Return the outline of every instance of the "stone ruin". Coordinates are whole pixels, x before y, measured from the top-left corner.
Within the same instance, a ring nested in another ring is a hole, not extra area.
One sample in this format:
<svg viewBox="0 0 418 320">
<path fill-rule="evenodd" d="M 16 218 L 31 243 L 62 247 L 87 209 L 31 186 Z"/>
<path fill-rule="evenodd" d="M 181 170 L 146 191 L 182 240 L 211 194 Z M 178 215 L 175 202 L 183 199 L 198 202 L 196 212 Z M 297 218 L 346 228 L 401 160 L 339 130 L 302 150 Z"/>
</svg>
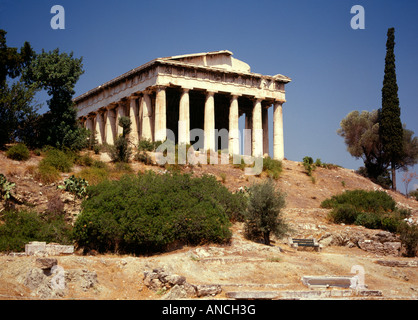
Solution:
<svg viewBox="0 0 418 320">
<path fill-rule="evenodd" d="M 222 289 L 220 285 L 196 285 L 188 283 L 185 277 L 175 274 L 171 274 L 165 271 L 161 268 L 159 268 L 144 272 L 144 283 L 150 290 L 155 291 L 164 295 L 163 299 L 171 300 L 176 299 L 201 297 L 210 296 L 214 296 L 222 292 Z"/>
<path fill-rule="evenodd" d="M 35 242 L 29 242 L 29 243 L 25 245 L 25 254 L 28 255 L 54 255 L 69 254 L 73 254 L 74 252 L 74 246 L 72 245 L 62 245 L 54 243 L 50 243 L 34 241 Z"/>
</svg>

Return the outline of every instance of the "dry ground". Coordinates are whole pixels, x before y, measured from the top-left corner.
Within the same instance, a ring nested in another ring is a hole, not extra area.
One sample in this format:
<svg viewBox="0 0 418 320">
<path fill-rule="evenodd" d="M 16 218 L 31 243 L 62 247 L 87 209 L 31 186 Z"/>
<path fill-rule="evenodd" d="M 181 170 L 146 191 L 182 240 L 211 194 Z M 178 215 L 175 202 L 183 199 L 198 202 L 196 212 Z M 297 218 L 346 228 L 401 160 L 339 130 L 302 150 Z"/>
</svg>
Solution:
<svg viewBox="0 0 418 320">
<path fill-rule="evenodd" d="M 365 271 L 365 281 L 369 290 L 381 290 L 385 299 L 418 299 L 418 277 L 417 268 L 386 267 L 376 263 L 377 260 L 387 260 L 410 261 L 418 258 L 410 258 L 383 256 L 364 251 L 357 247 L 327 246 L 319 253 L 309 249 L 296 251 L 288 246 L 285 239 L 280 240 L 276 239 L 271 247 L 245 240 L 242 234 L 243 227 L 241 223 L 237 223 L 232 226 L 233 236 L 231 244 L 222 246 L 183 247 L 173 251 L 146 257 L 140 257 L 111 254 L 91 256 L 73 255 L 56 257 L 60 266 L 67 270 L 86 270 L 97 273 L 98 283 L 88 289 L 83 289 L 76 283 L 68 283 L 64 299 L 162 299 L 164 295 L 148 290 L 143 283 L 143 272 L 155 268 L 162 267 L 170 272 L 185 276 L 188 282 L 194 284 L 221 284 L 223 291 L 217 298 L 224 298 L 227 291 L 252 290 L 307 290 L 300 280 L 303 275 L 349 275 L 353 265 L 362 265 Z M 350 170 L 342 168 L 330 169 L 319 168 L 314 171 L 315 183 L 304 172 L 303 166 L 297 162 L 283 160 L 284 170 L 276 185 L 287 194 L 286 200 L 287 204 L 284 214 L 294 229 L 294 234 L 300 236 L 312 236 L 318 239 L 326 233 L 374 232 L 361 227 L 332 224 L 326 219 L 328 211 L 320 208 L 321 201 L 344 190 L 360 188 L 368 190 L 373 190 L 379 187 Z M 20 196 L 30 200 L 38 211 L 44 210 L 50 197 L 58 192 L 55 185 L 44 185 L 34 180 L 28 172 L 28 167 L 37 165 L 42 157 L 32 156 L 30 160 L 22 163 L 9 160 L 0 152 L 0 171 L 17 184 L 16 193 Z M 0 299 L 39 299 L 24 283 L 28 273 L 33 267 L 36 257 L 0 255 Z M 243 186 L 249 186 L 265 177 L 246 177 L 240 169 L 234 168 L 230 165 L 204 165 L 183 169 L 196 175 L 207 173 L 215 175 L 220 181 L 222 172 L 226 174 L 225 184 L 231 191 Z M 418 202 L 395 192 L 387 191 L 400 206 L 412 209 L 414 219 L 418 218 Z M 148 167 L 134 161 L 131 165 L 134 171 L 149 169 L 161 171 L 159 167 Z M 74 172 L 80 171 L 80 167 L 74 166 Z M 78 203 L 71 206 L 78 208 Z"/>
</svg>

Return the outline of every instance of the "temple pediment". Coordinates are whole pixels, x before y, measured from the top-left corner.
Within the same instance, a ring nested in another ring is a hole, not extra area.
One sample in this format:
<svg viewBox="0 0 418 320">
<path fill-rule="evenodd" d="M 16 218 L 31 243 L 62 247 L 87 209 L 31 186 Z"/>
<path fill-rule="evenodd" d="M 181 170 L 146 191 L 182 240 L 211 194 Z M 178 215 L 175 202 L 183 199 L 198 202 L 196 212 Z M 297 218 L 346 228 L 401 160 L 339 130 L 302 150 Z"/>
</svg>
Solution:
<svg viewBox="0 0 418 320">
<path fill-rule="evenodd" d="M 220 50 L 222 51 L 217 51 L 200 53 L 180 55 L 163 58 L 163 60 L 184 62 L 184 63 L 207 67 L 212 67 L 219 68 L 231 71 L 246 72 L 251 72 L 250 66 L 245 62 L 232 57 L 233 53 L 227 50 Z"/>
</svg>

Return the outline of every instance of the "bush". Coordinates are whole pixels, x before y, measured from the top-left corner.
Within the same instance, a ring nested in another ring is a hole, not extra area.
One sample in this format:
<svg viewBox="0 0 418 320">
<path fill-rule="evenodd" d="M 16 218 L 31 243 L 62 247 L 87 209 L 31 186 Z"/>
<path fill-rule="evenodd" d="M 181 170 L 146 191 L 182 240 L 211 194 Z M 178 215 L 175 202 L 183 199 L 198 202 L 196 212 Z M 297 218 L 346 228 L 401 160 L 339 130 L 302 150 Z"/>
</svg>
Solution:
<svg viewBox="0 0 418 320">
<path fill-rule="evenodd" d="M 128 143 L 128 139 L 122 136 L 120 136 L 115 141 L 113 146 L 111 146 L 110 151 L 110 156 L 113 162 L 129 162 L 132 152 L 131 148 L 130 148 Z"/>
<path fill-rule="evenodd" d="M 311 176 L 313 171 L 314 171 L 315 167 L 315 165 L 313 163 L 313 159 L 311 157 L 307 156 L 306 155 L 303 159 L 303 165 L 306 171 L 308 176 Z"/>
<path fill-rule="evenodd" d="M 46 153 L 46 157 L 40 162 L 40 166 L 49 166 L 54 168 L 61 172 L 70 172 L 72 168 L 74 155 L 70 154 L 58 149 L 57 149 L 52 148 L 48 149 Z"/>
<path fill-rule="evenodd" d="M 44 183 L 51 183 L 56 182 L 59 178 L 60 180 L 60 172 L 54 167 L 45 162 L 41 161 L 37 169 L 34 173 L 34 178 Z"/>
<path fill-rule="evenodd" d="M 88 188 L 88 196 L 82 205 L 82 212 L 77 218 L 74 228 L 74 236 L 79 246 L 104 252 L 111 251 L 130 253 L 150 253 L 166 249 L 171 244 L 176 242 L 192 244 L 197 244 L 213 242 L 218 243 L 229 241 L 231 234 L 229 227 L 230 223 L 227 212 L 231 210 L 229 199 L 225 194 L 229 192 L 213 177 L 192 178 L 190 175 L 176 174 L 157 175 L 151 171 L 144 174 L 123 176 L 119 181 L 105 181 L 97 185 Z"/>
<path fill-rule="evenodd" d="M 278 179 L 282 171 L 282 165 L 281 161 L 273 159 L 269 158 L 271 157 L 267 157 L 263 159 L 263 171 L 265 171 L 268 175 L 269 177 L 274 179 Z"/>
<path fill-rule="evenodd" d="M 409 194 L 409 196 L 414 198 L 416 198 L 414 199 L 418 201 L 418 188 L 417 190 L 411 191 Z"/>
<path fill-rule="evenodd" d="M 23 251 L 25 244 L 31 241 L 35 241 L 56 242 L 62 244 L 71 244 L 71 226 L 66 223 L 63 216 L 51 215 L 47 215 L 42 219 L 36 212 L 24 211 L 6 211 L 1 215 L 0 232 L 0 251 Z"/>
<path fill-rule="evenodd" d="M 143 163 L 147 165 L 151 165 L 153 162 L 151 158 L 147 153 L 146 151 L 138 151 L 134 158 L 135 160 Z"/>
<path fill-rule="evenodd" d="M 380 214 L 371 212 L 366 212 L 358 215 L 355 220 L 355 224 L 363 226 L 370 229 L 381 229 L 382 227 L 382 217 Z"/>
<path fill-rule="evenodd" d="M 88 166 L 86 167 L 92 166 L 95 160 L 88 154 L 85 154 L 77 159 L 76 163 L 79 165 L 84 166 Z"/>
<path fill-rule="evenodd" d="M 108 167 L 98 167 L 93 165 L 92 167 L 82 169 L 82 170 L 75 175 L 79 178 L 80 178 L 84 179 L 89 182 L 90 185 L 96 185 L 108 179 L 109 179 L 110 174 L 109 169 L 106 168 Z"/>
<path fill-rule="evenodd" d="M 11 159 L 21 161 L 25 161 L 29 159 L 30 157 L 30 153 L 28 149 L 24 143 L 19 143 L 9 148 L 6 152 L 6 156 Z"/>
<path fill-rule="evenodd" d="M 402 244 L 405 246 L 406 252 L 406 256 L 411 257 L 412 257 L 416 256 L 418 247 L 418 226 L 416 225 L 410 225 L 405 222 L 402 222 L 399 226 L 398 230 Z"/>
<path fill-rule="evenodd" d="M 408 255 L 416 253 L 416 246 L 418 243 L 418 227 L 414 226 L 408 226 L 404 220 L 406 217 L 410 216 L 411 211 L 406 209 L 398 209 L 395 202 L 389 195 L 382 191 L 376 191 L 352 190 L 325 200 L 320 205 L 325 208 L 333 208 L 328 217 L 335 223 L 358 224 L 371 229 L 382 229 L 387 231 L 400 233 L 401 241 L 406 248 Z"/>
<path fill-rule="evenodd" d="M 349 204 L 341 204 L 335 208 L 330 212 L 329 217 L 334 223 L 338 223 L 353 224 L 356 220 L 359 213 L 358 212 L 355 208 L 355 207 Z"/>
<path fill-rule="evenodd" d="M 138 151 L 154 151 L 156 148 L 156 144 L 150 140 L 148 139 L 141 139 L 138 143 Z"/>
<path fill-rule="evenodd" d="M 247 213 L 245 219 L 245 236 L 249 239 L 256 240 L 261 237 L 262 237 L 266 245 L 270 245 L 270 233 L 272 233 L 278 237 L 282 237 L 289 229 L 283 218 L 281 216 L 281 210 L 285 205 L 285 196 L 281 191 L 276 191 L 273 183 L 270 179 L 264 182 L 251 186 L 248 191 L 249 193 L 249 197 Z"/>
<path fill-rule="evenodd" d="M 394 211 L 396 207 L 396 203 L 386 192 L 382 191 L 349 190 L 339 195 L 333 196 L 329 199 L 324 200 L 321 204 L 321 207 L 326 208 L 335 208 L 342 204 L 347 204 L 353 206 L 357 211 L 372 212 L 378 213 L 381 212 L 390 212 Z"/>
<path fill-rule="evenodd" d="M 110 147 L 110 156 L 113 162 L 129 162 L 132 152 L 131 148 L 129 145 L 129 141 L 127 137 L 131 130 L 131 121 L 129 117 L 124 116 L 119 119 L 118 125 L 122 127 L 123 131 L 122 135 L 115 140 L 114 145 Z"/>
</svg>

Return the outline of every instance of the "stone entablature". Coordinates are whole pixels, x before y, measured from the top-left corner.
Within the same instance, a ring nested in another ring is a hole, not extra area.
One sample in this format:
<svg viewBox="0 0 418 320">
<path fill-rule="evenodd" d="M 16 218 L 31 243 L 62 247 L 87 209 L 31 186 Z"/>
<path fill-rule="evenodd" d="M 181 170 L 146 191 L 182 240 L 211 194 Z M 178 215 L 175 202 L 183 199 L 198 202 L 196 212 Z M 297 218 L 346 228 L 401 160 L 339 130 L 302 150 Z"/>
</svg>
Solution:
<svg viewBox="0 0 418 320">
<path fill-rule="evenodd" d="M 213 149 L 215 145 L 210 130 L 223 128 L 237 130 L 239 116 L 246 114 L 246 128 L 263 130 L 265 134 L 254 131 L 250 144 L 251 154 L 258 156 L 268 152 L 267 109 L 274 104 L 275 142 L 275 147 L 274 158 L 283 159 L 282 105 L 285 101 L 285 84 L 291 81 L 288 77 L 282 75 L 268 76 L 250 72 L 249 64 L 232 57 L 232 51 L 220 51 L 160 58 L 151 61 L 93 89 L 74 99 L 77 107 L 79 119 L 96 134 L 99 143 L 106 142 L 112 144 L 120 129 L 117 127 L 118 118 L 125 115 L 130 116 L 133 123 L 133 138 L 134 142 L 141 138 L 156 140 L 165 140 L 165 134 L 160 131 L 170 128 L 178 134 L 179 142 L 189 143 L 190 135 L 179 131 L 192 129 L 198 127 L 205 130 L 205 150 Z M 231 154 L 237 154 L 237 133 L 229 132 Z M 183 122 L 181 126 L 172 121 L 174 117 Z"/>
</svg>

